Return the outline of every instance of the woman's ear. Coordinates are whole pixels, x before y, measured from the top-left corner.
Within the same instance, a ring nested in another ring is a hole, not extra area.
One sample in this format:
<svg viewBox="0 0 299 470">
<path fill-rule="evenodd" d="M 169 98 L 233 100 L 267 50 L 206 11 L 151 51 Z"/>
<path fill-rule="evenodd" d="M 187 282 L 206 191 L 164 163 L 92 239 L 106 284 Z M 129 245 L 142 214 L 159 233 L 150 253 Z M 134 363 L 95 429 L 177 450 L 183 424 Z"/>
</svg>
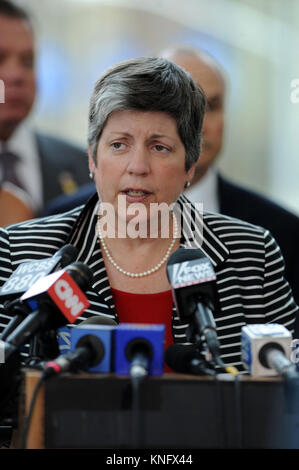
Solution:
<svg viewBox="0 0 299 470">
<path fill-rule="evenodd" d="M 186 175 L 186 183 L 191 183 L 194 176 L 196 164 L 195 162 L 187 172 Z"/>
<path fill-rule="evenodd" d="M 90 175 L 94 175 L 96 168 L 96 167 L 91 151 L 89 146 L 88 148 L 88 159 Z"/>
</svg>

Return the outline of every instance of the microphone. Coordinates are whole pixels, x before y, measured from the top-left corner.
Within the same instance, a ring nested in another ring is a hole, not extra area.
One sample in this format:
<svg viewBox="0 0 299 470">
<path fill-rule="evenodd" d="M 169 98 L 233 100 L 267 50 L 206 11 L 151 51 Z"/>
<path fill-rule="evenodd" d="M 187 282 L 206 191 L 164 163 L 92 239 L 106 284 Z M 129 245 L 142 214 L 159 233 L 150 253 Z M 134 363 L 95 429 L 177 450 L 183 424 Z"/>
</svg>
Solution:
<svg viewBox="0 0 299 470">
<path fill-rule="evenodd" d="M 162 375 L 164 370 L 164 341 L 165 325 L 152 325 L 121 323 L 115 330 L 115 373 L 121 375 L 126 375 L 132 378 L 139 378 L 151 375 Z"/>
<path fill-rule="evenodd" d="M 147 340 L 144 339 L 140 340 L 140 338 L 137 342 L 134 340 L 127 345 L 126 352 L 129 361 L 131 362 L 130 367 L 130 376 L 135 378 L 144 377 L 149 374 L 149 363 L 153 356 L 153 349 L 151 343 Z"/>
<path fill-rule="evenodd" d="M 242 327 L 241 348 L 242 346 L 242 360 L 245 367 L 252 376 L 273 376 L 278 375 L 287 379 L 299 378 L 299 375 L 296 369 L 296 365 L 289 360 L 287 356 L 291 353 L 292 334 L 283 325 L 272 323 L 270 324 L 260 324 L 250 325 Z"/>
<path fill-rule="evenodd" d="M 92 282 L 92 273 L 89 267 L 80 262 L 74 262 L 66 268 L 42 278 L 31 287 L 20 299 L 22 305 L 24 302 L 26 310 L 28 303 L 33 311 L 19 324 L 15 330 L 8 335 L 5 342 L 1 341 L 4 348 L 6 360 L 31 338 L 37 332 L 56 329 L 68 322 L 73 323 L 90 304 L 83 292 L 89 288 Z"/>
<path fill-rule="evenodd" d="M 71 245 L 66 245 L 61 248 L 51 257 L 32 261 L 20 264 L 0 289 L 0 296 L 12 296 L 26 292 L 33 284 L 43 277 L 44 277 L 56 270 L 64 268 L 69 264 L 74 261 L 77 255 L 77 249 Z"/>
<path fill-rule="evenodd" d="M 97 314 L 97 315 L 90 317 L 80 322 L 81 323 L 77 326 L 80 327 L 90 325 L 104 325 L 117 326 L 117 322 L 112 318 L 103 314 Z"/>
<path fill-rule="evenodd" d="M 57 340 L 58 340 L 59 351 L 62 355 L 71 350 L 71 328 L 68 326 L 64 326 L 58 329 L 58 336 Z M 95 316 L 90 317 L 82 322 L 77 326 L 94 325 L 117 325 L 116 321 L 110 317 L 103 314 L 98 314 Z M 53 357 L 57 357 L 57 354 L 54 356 Z"/>
<path fill-rule="evenodd" d="M 209 368 L 205 362 L 201 357 L 198 348 L 198 344 L 193 344 L 189 345 L 176 343 L 169 346 L 165 352 L 165 362 L 170 368 L 176 372 L 185 374 L 200 375 L 215 375 L 215 371 Z"/>
<path fill-rule="evenodd" d="M 70 244 L 67 244 L 58 250 L 54 256 L 58 256 L 60 257 L 60 261 L 58 265 L 57 265 L 55 269 L 61 269 L 67 266 L 73 262 L 74 262 L 78 254 L 78 252 L 77 248 Z"/>
<path fill-rule="evenodd" d="M 110 372 L 111 367 L 112 331 L 118 324 L 113 319 L 102 315 L 98 315 L 81 322 L 78 326 L 72 329 L 71 334 L 71 351 L 65 354 L 62 354 L 54 360 L 46 362 L 44 366 L 45 376 L 50 376 L 59 374 L 63 372 L 76 372 L 80 370 L 88 370 L 92 372 Z"/>
<path fill-rule="evenodd" d="M 77 253 L 77 249 L 73 246 L 69 244 L 59 249 L 52 257 L 20 264 L 12 275 L 1 288 L 0 292 L 0 296 L 11 297 L 15 297 L 17 294 L 24 293 L 36 282 L 41 278 L 44 277 L 54 271 L 60 270 L 75 260 Z M 4 306 L 4 310 L 9 314 L 13 313 L 15 314 L 0 335 L 0 340 L 5 340 L 11 332 L 15 329 L 25 316 L 31 312 L 29 305 L 27 309 L 22 305 L 20 305 L 20 301 L 18 297 L 17 299 L 9 300 L 5 301 Z"/>
<path fill-rule="evenodd" d="M 173 253 L 169 259 L 167 265 L 167 274 L 172 290 L 174 300 L 180 319 L 190 322 L 190 326 L 187 331 L 187 341 L 201 343 L 204 336 L 207 346 L 215 361 L 222 369 L 224 365 L 220 358 L 220 345 L 217 337 L 215 320 L 212 311 L 219 311 L 218 297 L 216 287 L 216 275 L 211 262 L 203 253 L 200 249 L 186 249 L 180 248 Z"/>
</svg>

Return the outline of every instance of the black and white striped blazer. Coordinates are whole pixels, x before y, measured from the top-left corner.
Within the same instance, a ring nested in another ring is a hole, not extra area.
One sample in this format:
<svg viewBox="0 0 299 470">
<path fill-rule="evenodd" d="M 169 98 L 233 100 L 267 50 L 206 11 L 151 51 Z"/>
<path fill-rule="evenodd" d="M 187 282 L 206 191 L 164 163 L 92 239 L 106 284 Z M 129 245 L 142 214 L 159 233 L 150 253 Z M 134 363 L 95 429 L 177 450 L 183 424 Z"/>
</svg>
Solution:
<svg viewBox="0 0 299 470">
<path fill-rule="evenodd" d="M 282 324 L 292 331 L 298 308 L 294 302 L 290 288 L 283 276 L 284 263 L 278 246 L 268 230 L 225 216 L 212 213 L 201 213 L 182 195 L 177 202 L 176 209 L 181 221 L 181 247 L 200 248 L 213 264 L 216 273 L 220 307 L 220 311 L 215 317 L 222 358 L 226 364 L 234 365 L 242 370 L 240 351 L 241 327 L 247 324 L 277 322 Z M 67 213 L 38 219 L 0 229 L 0 287 L 7 280 L 20 263 L 52 256 L 60 248 L 69 242 L 79 250 L 77 260 L 87 264 L 91 268 L 94 278 L 93 287 L 86 293 L 91 305 L 77 321 L 99 314 L 110 316 L 117 319 L 111 291 L 95 228 L 97 217 L 96 209 L 98 198 L 95 194 L 84 207 L 79 207 Z M 174 305 L 172 325 L 174 342 L 186 342 L 186 329 L 188 325 L 181 322 Z M 0 304 L 0 332 L 6 326 L 10 319 Z"/>
</svg>

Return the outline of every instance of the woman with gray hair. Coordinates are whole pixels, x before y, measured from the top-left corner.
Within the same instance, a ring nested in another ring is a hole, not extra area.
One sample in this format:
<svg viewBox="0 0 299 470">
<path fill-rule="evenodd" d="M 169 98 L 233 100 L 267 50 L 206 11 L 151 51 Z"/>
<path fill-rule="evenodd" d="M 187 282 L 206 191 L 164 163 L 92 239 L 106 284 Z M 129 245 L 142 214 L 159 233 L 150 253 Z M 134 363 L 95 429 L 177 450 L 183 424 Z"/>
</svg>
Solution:
<svg viewBox="0 0 299 470">
<path fill-rule="evenodd" d="M 168 258 L 178 249 L 199 248 L 212 264 L 216 274 L 216 285 L 220 309 L 214 312 L 221 354 L 224 362 L 243 370 L 240 347 L 241 327 L 249 323 L 279 322 L 292 330 L 297 307 L 294 303 L 290 289 L 283 276 L 283 260 L 275 241 L 267 230 L 216 214 L 201 212 L 181 194 L 191 180 L 201 147 L 201 131 L 206 103 L 204 93 L 188 74 L 172 62 L 161 58 L 140 58 L 119 63 L 112 67 L 96 82 L 90 103 L 88 134 L 88 155 L 89 169 L 97 190 L 84 207 L 79 207 L 69 212 L 4 228 L 0 233 L 1 286 L 21 262 L 52 256 L 64 244 L 73 244 L 78 250 L 77 260 L 88 265 L 93 272 L 93 285 L 86 293 L 90 304 L 76 322 L 101 314 L 120 322 L 165 324 L 165 349 L 173 343 L 187 343 L 188 322 L 181 318 L 172 297 L 172 293 L 166 272 Z M 3 329 L 8 322 L 9 315 L 0 309 L 0 324 Z"/>
</svg>

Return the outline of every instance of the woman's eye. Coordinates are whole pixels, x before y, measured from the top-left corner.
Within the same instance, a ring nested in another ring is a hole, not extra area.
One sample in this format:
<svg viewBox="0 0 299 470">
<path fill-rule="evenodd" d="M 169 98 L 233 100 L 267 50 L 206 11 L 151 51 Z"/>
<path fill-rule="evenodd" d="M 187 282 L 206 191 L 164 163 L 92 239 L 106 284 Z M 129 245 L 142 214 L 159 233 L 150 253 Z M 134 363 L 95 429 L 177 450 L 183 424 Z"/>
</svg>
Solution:
<svg viewBox="0 0 299 470">
<path fill-rule="evenodd" d="M 169 152 L 169 149 L 163 145 L 159 144 L 157 144 L 153 147 L 159 152 Z"/>
<path fill-rule="evenodd" d="M 122 150 L 124 148 L 124 144 L 120 142 L 113 142 L 111 145 L 111 147 L 115 150 Z"/>
</svg>

